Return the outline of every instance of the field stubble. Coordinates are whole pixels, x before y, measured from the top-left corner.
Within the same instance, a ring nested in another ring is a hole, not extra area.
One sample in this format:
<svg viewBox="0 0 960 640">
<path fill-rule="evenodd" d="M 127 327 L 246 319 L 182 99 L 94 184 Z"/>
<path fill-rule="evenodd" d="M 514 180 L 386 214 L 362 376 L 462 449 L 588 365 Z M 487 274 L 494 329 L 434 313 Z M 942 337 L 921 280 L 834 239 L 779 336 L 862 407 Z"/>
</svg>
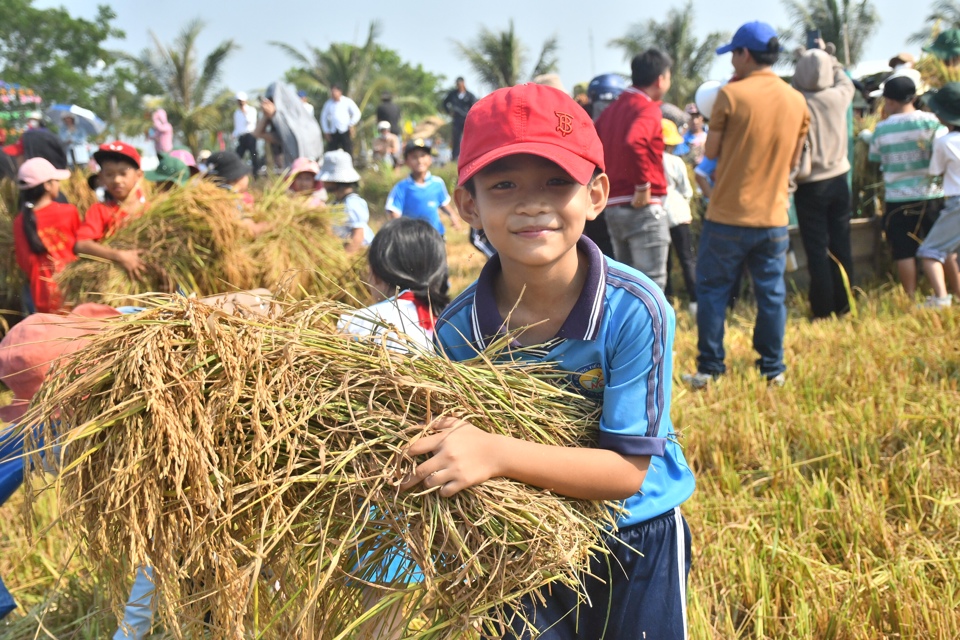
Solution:
<svg viewBox="0 0 960 640">
<path fill-rule="evenodd" d="M 869 640 L 880 638 L 959 638 L 960 629 L 960 311 L 934 312 L 919 310 L 893 292 L 881 290 L 860 301 L 858 319 L 811 323 L 792 313 L 786 336 L 787 385 L 772 389 L 753 371 L 752 316 L 740 307 L 727 326 L 729 374 L 706 392 L 690 392 L 679 383 L 679 374 L 695 367 L 696 335 L 691 319 L 679 310 L 672 415 L 699 486 L 683 509 L 694 536 L 688 613 L 691 639 L 747 638 Z M 106 638 L 115 622 L 92 574 L 76 552 L 76 537 L 55 523 L 55 501 L 43 496 L 33 516 L 42 534 L 31 546 L 19 518 L 19 495 L 0 509 L 0 573 L 22 606 L 0 625 L 0 638 Z M 451 272 L 455 288 L 462 288 L 482 262 L 459 234 L 451 234 Z"/>
</svg>

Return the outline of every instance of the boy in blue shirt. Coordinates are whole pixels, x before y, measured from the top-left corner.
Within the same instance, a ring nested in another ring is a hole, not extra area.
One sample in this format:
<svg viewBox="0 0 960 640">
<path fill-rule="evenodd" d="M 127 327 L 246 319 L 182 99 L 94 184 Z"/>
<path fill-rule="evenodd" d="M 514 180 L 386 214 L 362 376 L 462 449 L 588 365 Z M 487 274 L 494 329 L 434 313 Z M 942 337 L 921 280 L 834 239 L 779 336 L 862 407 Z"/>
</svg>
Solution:
<svg viewBox="0 0 960 640">
<path fill-rule="evenodd" d="M 483 230 L 497 252 L 484 267 L 478 279 L 448 307 L 435 326 L 437 343 L 452 360 L 471 359 L 505 331 L 518 336 L 505 358 L 551 361 L 568 374 L 570 386 L 602 407 L 596 447 L 552 447 L 483 432 L 465 421 L 442 417 L 431 425 L 434 432 L 410 446 L 411 456 L 430 455 L 403 486 L 439 487 L 445 497 L 495 477 L 506 477 L 573 498 L 623 501 L 617 531 L 606 536 L 612 557 L 597 556 L 583 582 L 587 602 L 579 603 L 580 594 L 555 586 L 543 593 L 547 604 L 526 600 L 524 614 L 548 640 L 603 637 L 610 640 L 643 638 L 678 639 L 686 638 L 686 579 L 689 568 L 689 530 L 677 507 L 693 493 L 694 479 L 676 440 L 669 415 L 675 318 L 659 287 L 638 271 L 608 259 L 582 234 L 585 223 L 605 209 L 609 188 L 602 146 L 589 117 L 568 95 L 551 87 L 529 84 L 498 90 L 476 103 L 466 119 L 455 198 L 462 217 L 474 228 Z M 520 623 L 504 637 L 520 638 Z"/>
<path fill-rule="evenodd" d="M 456 214 L 449 208 L 450 198 L 445 184 L 441 178 L 432 175 L 429 171 L 432 164 L 432 151 L 428 142 L 418 138 L 408 142 L 404 149 L 404 162 L 410 170 L 410 176 L 395 184 L 387 198 L 386 210 L 394 219 L 403 216 L 423 219 L 428 222 L 444 237 L 445 231 L 438 212 L 442 211 L 450 217 L 451 224 L 454 229 L 460 229 L 460 221 Z"/>
</svg>

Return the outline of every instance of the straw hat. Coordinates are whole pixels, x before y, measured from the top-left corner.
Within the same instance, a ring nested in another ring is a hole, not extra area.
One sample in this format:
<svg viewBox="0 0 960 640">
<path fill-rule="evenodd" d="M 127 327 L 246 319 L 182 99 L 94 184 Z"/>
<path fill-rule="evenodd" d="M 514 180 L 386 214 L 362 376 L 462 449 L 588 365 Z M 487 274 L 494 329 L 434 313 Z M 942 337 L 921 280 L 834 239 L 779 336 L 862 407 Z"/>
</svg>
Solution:
<svg viewBox="0 0 960 640">
<path fill-rule="evenodd" d="M 354 168 L 351 156 L 345 150 L 337 150 L 326 152 L 323 158 L 323 163 L 318 178 L 320 181 L 344 184 L 352 184 L 360 181 L 360 175 Z"/>
</svg>

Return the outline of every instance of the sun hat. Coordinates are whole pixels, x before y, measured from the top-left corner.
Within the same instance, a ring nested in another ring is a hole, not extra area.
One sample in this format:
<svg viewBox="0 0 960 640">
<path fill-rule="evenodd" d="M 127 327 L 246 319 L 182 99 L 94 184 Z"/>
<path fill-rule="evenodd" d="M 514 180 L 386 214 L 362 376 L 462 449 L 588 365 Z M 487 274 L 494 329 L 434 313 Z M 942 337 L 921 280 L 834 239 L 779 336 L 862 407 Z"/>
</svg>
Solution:
<svg viewBox="0 0 960 640">
<path fill-rule="evenodd" d="M 223 151 L 211 154 L 207 161 L 208 167 L 207 175 L 227 183 L 232 183 L 251 173 L 250 167 L 233 151 Z"/>
<path fill-rule="evenodd" d="M 181 161 L 187 166 L 191 175 L 195 175 L 199 173 L 199 169 L 195 158 L 191 152 L 185 149 L 175 149 L 170 151 L 168 155 Z"/>
<path fill-rule="evenodd" d="M 931 54 L 942 60 L 949 60 L 960 56 L 960 29 L 950 29 L 940 33 L 932 44 L 923 47 L 923 51 Z"/>
<path fill-rule="evenodd" d="M 410 153 L 419 149 L 424 150 L 432 154 L 432 148 L 431 143 L 428 139 L 420 138 L 415 138 L 408 141 L 405 146 L 403 152 L 404 159 Z"/>
<path fill-rule="evenodd" d="M 290 175 L 297 175 L 301 173 L 309 173 L 315 175 L 321 172 L 319 165 L 315 160 L 305 157 L 300 157 L 295 159 L 290 168 Z"/>
<path fill-rule="evenodd" d="M 17 174 L 18 186 L 22 189 L 29 189 L 40 185 L 50 180 L 68 180 L 71 173 L 67 170 L 57 170 L 46 158 L 36 157 L 27 160 L 22 164 Z"/>
<path fill-rule="evenodd" d="M 751 51 L 767 51 L 770 39 L 779 37 L 776 30 L 768 24 L 760 21 L 755 21 L 744 24 L 740 27 L 734 35 L 731 42 L 716 49 L 716 54 L 721 55 L 732 51 L 736 49 L 744 48 Z"/>
<path fill-rule="evenodd" d="M 318 177 L 320 181 L 343 184 L 352 184 L 360 181 L 360 174 L 355 170 L 350 154 L 343 150 L 339 149 L 324 153 L 323 164 Z"/>
<path fill-rule="evenodd" d="M 248 100 L 248 96 L 246 92 L 240 91 L 238 91 L 235 96 L 236 101 L 242 101 L 246 102 Z"/>
<path fill-rule="evenodd" d="M 946 84 L 938 90 L 929 92 L 925 100 L 926 105 L 938 116 L 941 121 L 951 125 L 960 126 L 960 83 L 956 82 L 952 82 Z"/>
<path fill-rule="evenodd" d="M 190 179 L 191 175 L 189 167 L 186 163 L 179 159 L 168 154 L 161 156 L 160 161 L 155 170 L 145 172 L 144 177 L 149 181 L 158 183 L 167 182 L 171 182 L 182 186 Z"/>
<path fill-rule="evenodd" d="M 700 85 L 695 93 L 695 102 L 698 109 L 705 118 L 709 119 L 718 94 L 720 90 L 726 83 L 726 81 L 709 80 Z"/>
<path fill-rule="evenodd" d="M 139 170 L 141 163 L 141 157 L 134 147 L 121 141 L 113 141 L 101 145 L 93 155 L 95 161 L 102 166 L 104 161 L 112 159 L 125 159 L 133 162 Z"/>
<path fill-rule="evenodd" d="M 390 129 L 391 127 L 391 123 L 387 121 L 380 121 L 377 125 L 377 130 Z"/>
<path fill-rule="evenodd" d="M 497 90 L 478 101 L 469 111 L 464 126 L 464 132 L 459 161 L 458 185 L 461 186 L 486 166 L 504 157 L 519 154 L 532 154 L 555 162 L 580 184 L 587 184 L 597 168 L 604 169 L 604 156 L 602 144 L 592 121 L 583 108 L 564 92 L 545 85 L 524 84 Z"/>
<path fill-rule="evenodd" d="M 662 129 L 663 141 L 665 146 L 675 146 L 683 143 L 684 139 L 680 134 L 675 122 L 667 118 L 662 118 Z"/>
<path fill-rule="evenodd" d="M 895 68 L 901 65 L 915 63 L 915 57 L 911 54 L 907 52 L 900 52 L 888 60 L 888 64 L 891 68 Z"/>
<path fill-rule="evenodd" d="M 202 162 L 207 160 L 211 157 L 212 153 L 209 149 L 204 149 L 199 152 L 198 156 L 198 160 Z"/>
<path fill-rule="evenodd" d="M 903 103 L 912 102 L 916 95 L 917 88 L 913 79 L 907 76 L 898 76 L 885 82 L 882 94 L 884 98 Z"/>
</svg>

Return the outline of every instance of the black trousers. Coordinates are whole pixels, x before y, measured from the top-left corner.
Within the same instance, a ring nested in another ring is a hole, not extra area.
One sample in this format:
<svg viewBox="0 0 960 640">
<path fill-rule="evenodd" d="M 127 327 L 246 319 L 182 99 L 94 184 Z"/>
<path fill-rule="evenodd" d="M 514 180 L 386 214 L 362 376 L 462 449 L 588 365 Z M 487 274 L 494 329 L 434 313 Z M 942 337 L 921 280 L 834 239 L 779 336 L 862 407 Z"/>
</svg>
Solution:
<svg viewBox="0 0 960 640">
<path fill-rule="evenodd" d="M 674 296 L 676 292 L 673 290 L 670 273 L 670 265 L 672 261 L 672 256 L 676 257 L 680 265 L 685 287 L 691 302 L 696 302 L 696 256 L 691 237 L 691 223 L 677 225 L 670 229 L 671 245 L 668 252 L 667 284 L 664 294 L 669 298 Z"/>
<path fill-rule="evenodd" d="M 242 160 L 247 152 L 250 154 L 251 162 L 253 170 L 254 176 L 258 175 L 259 170 L 263 160 L 259 158 L 257 150 L 257 142 L 255 136 L 249 132 L 240 136 L 237 141 L 236 153 Z"/>
<path fill-rule="evenodd" d="M 849 311 L 849 302 L 841 271 L 841 266 L 851 284 L 853 280 L 853 263 L 850 228 L 851 210 L 851 197 L 846 174 L 830 179 L 799 185 L 795 194 L 795 202 L 800 233 L 807 256 L 810 279 L 809 296 L 813 318 L 825 318 L 832 314 L 841 315 Z"/>
<path fill-rule="evenodd" d="M 454 118 L 452 122 L 452 159 L 455 160 L 459 159 L 461 143 L 465 121 L 464 119 Z"/>
<path fill-rule="evenodd" d="M 584 229 L 584 235 L 594 242 L 605 256 L 611 259 L 615 257 L 612 242 L 603 211 L 593 220 L 587 220 Z"/>
<path fill-rule="evenodd" d="M 330 138 L 325 147 L 325 151 L 341 149 L 347 152 L 352 158 L 353 150 L 352 139 L 349 130 L 345 132 L 337 132 L 330 134 Z"/>
</svg>

